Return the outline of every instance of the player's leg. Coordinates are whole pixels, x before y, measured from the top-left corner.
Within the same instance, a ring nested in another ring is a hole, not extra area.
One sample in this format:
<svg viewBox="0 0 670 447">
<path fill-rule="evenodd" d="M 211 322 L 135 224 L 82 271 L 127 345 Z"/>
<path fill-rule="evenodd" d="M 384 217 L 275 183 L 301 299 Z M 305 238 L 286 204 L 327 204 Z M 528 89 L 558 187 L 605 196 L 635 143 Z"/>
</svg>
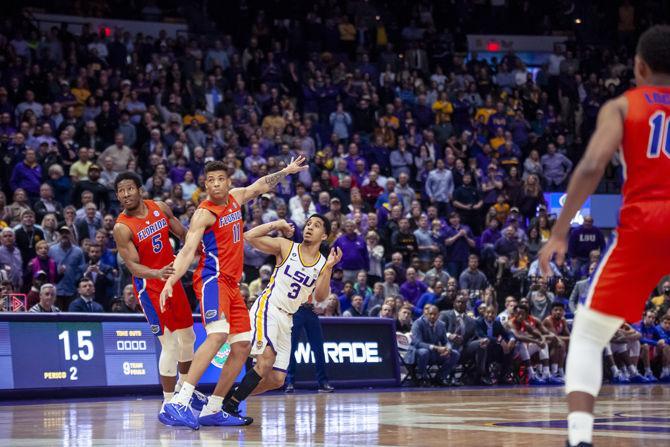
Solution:
<svg viewBox="0 0 670 447">
<path fill-rule="evenodd" d="M 307 310 L 305 325 L 305 329 L 308 341 L 310 344 L 313 354 L 314 352 L 316 373 L 319 392 L 333 392 L 334 388 L 328 383 L 328 379 L 326 373 L 325 355 L 323 347 L 324 343 L 322 328 L 318 317 L 310 307 Z"/>
<path fill-rule="evenodd" d="M 670 381 L 670 345 L 664 342 L 663 346 L 658 346 L 662 353 L 662 369 L 660 378 L 662 382 L 666 382 Z"/>
<path fill-rule="evenodd" d="M 278 330 L 273 339 L 272 354 L 268 356 L 267 361 L 261 375 L 263 379 L 253 391 L 251 395 L 257 395 L 270 390 L 280 388 L 284 383 L 290 361 L 289 357 L 291 352 L 291 339 L 292 317 L 282 314 L 276 314 L 278 322 Z M 271 359 L 272 363 L 268 365 Z"/>
<path fill-rule="evenodd" d="M 229 356 L 223 366 L 215 388 L 199 418 L 200 423 L 204 425 L 227 426 L 234 426 L 247 425 L 254 421 L 250 418 L 246 420 L 236 415 L 232 415 L 222 410 L 224 398 L 233 385 L 235 379 L 239 374 L 250 353 L 250 341 L 251 337 L 249 312 L 236 284 L 222 283 L 221 286 L 225 291 L 229 303 L 227 313 L 230 317 L 230 335 L 228 339 L 231 349 Z"/>
<path fill-rule="evenodd" d="M 297 364 L 295 357 L 295 352 L 297 348 L 299 338 L 302 335 L 306 319 L 305 317 L 306 313 L 311 311 L 301 306 L 293 316 L 293 325 L 291 331 L 291 345 L 290 360 L 286 378 L 286 392 L 291 393 L 294 389 L 295 371 Z"/>
<path fill-rule="evenodd" d="M 659 268 L 663 263 L 651 258 L 646 262 L 638 262 L 649 255 L 639 252 L 645 241 L 633 232 L 627 230 L 619 236 L 608 250 L 594 276 L 584 305 L 579 308 L 575 316 L 572 333 L 572 343 L 567 357 L 566 370 L 566 390 L 569 410 L 568 421 L 568 437 L 570 446 L 592 442 L 593 416 L 595 399 L 599 392 L 602 380 L 602 351 L 627 317 L 632 318 L 641 313 L 646 297 L 662 274 Z"/>
</svg>

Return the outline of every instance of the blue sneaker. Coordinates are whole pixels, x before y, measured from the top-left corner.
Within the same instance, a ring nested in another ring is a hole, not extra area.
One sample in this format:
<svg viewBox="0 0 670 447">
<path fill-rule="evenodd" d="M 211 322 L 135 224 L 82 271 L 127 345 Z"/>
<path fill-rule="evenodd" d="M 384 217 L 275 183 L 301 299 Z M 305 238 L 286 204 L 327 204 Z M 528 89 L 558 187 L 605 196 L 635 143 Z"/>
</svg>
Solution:
<svg viewBox="0 0 670 447">
<path fill-rule="evenodd" d="M 205 416 L 200 416 L 197 421 L 203 426 L 241 426 L 248 425 L 245 420 L 235 416 L 229 414 L 224 411 L 219 412 Z"/>
<path fill-rule="evenodd" d="M 618 376 L 613 377 L 611 381 L 612 384 L 629 384 L 631 383 L 630 379 L 629 379 L 622 375 L 618 375 Z"/>
<path fill-rule="evenodd" d="M 539 377 L 533 377 L 529 380 L 528 384 L 531 385 L 546 385 L 547 383 L 546 381 Z"/>
<path fill-rule="evenodd" d="M 649 383 L 648 379 L 645 377 L 639 374 L 637 374 L 635 375 L 630 377 L 630 383 L 641 384 Z"/>
<path fill-rule="evenodd" d="M 557 376 L 551 376 L 546 379 L 548 385 L 562 385 L 565 383 L 563 379 Z"/>
<path fill-rule="evenodd" d="M 191 408 L 194 410 L 198 411 L 202 411 L 202 409 L 207 403 L 207 397 L 202 393 L 196 390 L 193 393 L 190 403 Z"/>
<path fill-rule="evenodd" d="M 158 420 L 163 424 L 167 426 L 177 426 L 179 425 L 177 421 L 170 416 L 167 412 L 163 411 L 160 411 L 158 415 Z"/>
<path fill-rule="evenodd" d="M 661 376 L 659 380 L 662 383 L 670 383 L 670 375 L 664 375 L 666 376 Z"/>
<path fill-rule="evenodd" d="M 186 406 L 182 404 L 174 403 L 169 403 L 164 406 L 165 412 L 174 419 L 176 426 L 185 426 L 195 430 L 199 429 L 199 425 L 198 420 L 195 416 L 190 406 Z"/>
<path fill-rule="evenodd" d="M 654 373 L 647 373 L 649 374 L 645 374 L 644 378 L 648 380 L 646 381 L 649 383 L 657 383 L 658 381 L 658 379 L 652 374 Z"/>
</svg>

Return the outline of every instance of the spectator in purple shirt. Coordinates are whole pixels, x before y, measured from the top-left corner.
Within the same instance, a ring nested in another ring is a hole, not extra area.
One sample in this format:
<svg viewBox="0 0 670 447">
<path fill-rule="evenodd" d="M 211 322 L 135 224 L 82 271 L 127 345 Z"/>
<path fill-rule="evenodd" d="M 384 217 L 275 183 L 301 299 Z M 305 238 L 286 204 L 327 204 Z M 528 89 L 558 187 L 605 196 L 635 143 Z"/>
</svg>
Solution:
<svg viewBox="0 0 670 447">
<path fill-rule="evenodd" d="M 573 262 L 574 271 L 579 271 L 582 265 L 589 261 L 589 255 L 592 250 L 598 250 L 602 253 L 605 247 L 605 239 L 601 230 L 593 225 L 594 221 L 592 216 L 586 216 L 582 225 L 572 230 L 569 238 L 568 249 L 568 253 Z"/>
<path fill-rule="evenodd" d="M 476 245 L 474 237 L 470 228 L 460 223 L 460 215 L 456 212 L 449 213 L 449 224 L 445 230 L 444 234 L 446 249 L 447 270 L 452 277 L 458 277 L 462 271 L 466 268 L 470 251 Z"/>
<path fill-rule="evenodd" d="M 344 224 L 344 234 L 336 239 L 332 247 L 338 247 L 342 250 L 343 255 L 339 265 L 344 270 L 344 281 L 356 281 L 356 276 L 359 270 L 369 271 L 369 256 L 365 240 L 355 232 L 355 225 L 353 221 L 347 220 Z"/>
<path fill-rule="evenodd" d="M 488 228 L 482 232 L 480 239 L 480 244 L 482 256 L 482 261 L 486 263 L 486 261 L 491 260 L 495 258 L 494 248 L 494 244 L 501 238 L 501 233 L 499 229 L 501 223 L 496 219 L 492 219 L 489 223 Z"/>
<path fill-rule="evenodd" d="M 417 304 L 420 298 L 428 289 L 427 285 L 421 281 L 417 279 L 417 272 L 413 267 L 409 267 L 406 271 L 406 280 L 400 287 L 400 293 L 404 299 L 410 302 L 413 306 Z"/>
<path fill-rule="evenodd" d="M 39 199 L 39 193 L 42 177 L 42 169 L 37 161 L 36 152 L 32 149 L 27 149 L 25 152 L 25 158 L 22 162 L 15 166 L 11 176 L 10 185 L 13 191 L 19 188 L 24 189 L 27 193 L 32 203 L 33 202 Z"/>
</svg>

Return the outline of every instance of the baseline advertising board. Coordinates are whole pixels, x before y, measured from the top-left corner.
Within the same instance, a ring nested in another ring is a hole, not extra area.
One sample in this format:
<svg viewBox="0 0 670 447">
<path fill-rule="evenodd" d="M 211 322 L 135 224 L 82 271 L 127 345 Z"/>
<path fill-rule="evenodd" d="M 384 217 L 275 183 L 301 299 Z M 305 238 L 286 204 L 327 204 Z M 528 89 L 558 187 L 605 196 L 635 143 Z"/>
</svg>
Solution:
<svg viewBox="0 0 670 447">
<path fill-rule="evenodd" d="M 395 386 L 399 384 L 399 364 L 394 323 L 393 319 L 359 317 L 359 318 L 320 318 L 324 339 L 324 354 L 329 381 L 334 384 L 350 386 Z M 315 358 L 311 346 L 303 333 L 300 337 L 298 345 L 294 355 L 296 363 L 296 382 L 302 384 L 312 384 L 316 381 Z"/>
</svg>

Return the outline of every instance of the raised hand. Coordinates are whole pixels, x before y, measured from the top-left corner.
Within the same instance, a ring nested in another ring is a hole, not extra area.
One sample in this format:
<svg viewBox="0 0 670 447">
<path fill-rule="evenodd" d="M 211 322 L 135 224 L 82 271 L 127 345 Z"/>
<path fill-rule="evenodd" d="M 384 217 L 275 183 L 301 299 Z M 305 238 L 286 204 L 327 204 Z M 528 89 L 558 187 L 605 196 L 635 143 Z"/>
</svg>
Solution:
<svg viewBox="0 0 670 447">
<path fill-rule="evenodd" d="M 336 247 L 331 249 L 326 262 L 326 267 L 331 268 L 335 266 L 341 259 L 343 254 L 341 249 L 338 247 Z"/>
<path fill-rule="evenodd" d="M 291 162 L 284 169 L 287 174 L 294 174 L 308 169 L 308 165 L 306 163 L 305 165 L 306 159 L 302 154 L 296 158 L 291 160 Z"/>
</svg>

